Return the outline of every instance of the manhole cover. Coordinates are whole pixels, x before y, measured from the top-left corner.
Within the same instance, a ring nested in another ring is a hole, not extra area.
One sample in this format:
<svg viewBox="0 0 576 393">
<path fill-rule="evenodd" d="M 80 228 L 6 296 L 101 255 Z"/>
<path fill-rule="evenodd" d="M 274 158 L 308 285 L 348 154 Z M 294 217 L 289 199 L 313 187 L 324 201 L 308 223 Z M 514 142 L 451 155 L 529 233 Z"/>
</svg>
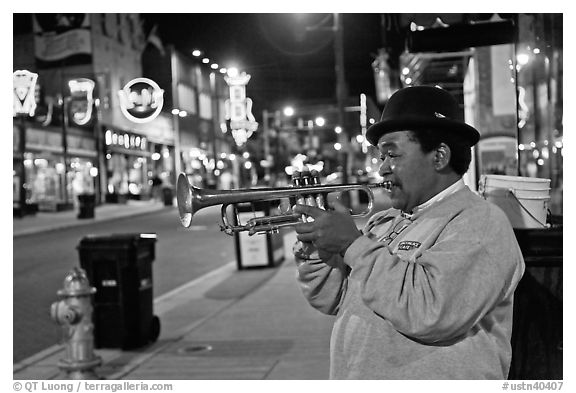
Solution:
<svg viewBox="0 0 576 393">
<path fill-rule="evenodd" d="M 193 346 L 188 346 L 181 348 L 177 349 L 177 353 L 182 354 L 193 354 L 207 352 L 212 351 L 212 346 L 208 345 L 191 345 Z"/>
<path fill-rule="evenodd" d="M 211 341 L 211 345 L 201 342 L 183 342 L 174 349 L 174 353 L 184 356 L 199 356 L 236 357 L 273 357 L 282 356 L 290 351 L 293 346 L 292 340 L 285 340 L 281 339 L 277 340 L 271 339 L 266 340 L 220 340 Z"/>
</svg>

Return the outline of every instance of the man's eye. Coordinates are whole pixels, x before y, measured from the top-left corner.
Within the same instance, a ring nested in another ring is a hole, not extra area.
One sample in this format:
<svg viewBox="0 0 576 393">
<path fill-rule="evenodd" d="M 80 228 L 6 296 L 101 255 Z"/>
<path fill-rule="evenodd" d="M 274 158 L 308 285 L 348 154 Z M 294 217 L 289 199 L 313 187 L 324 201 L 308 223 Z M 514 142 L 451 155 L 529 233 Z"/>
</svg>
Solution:
<svg viewBox="0 0 576 393">
<path fill-rule="evenodd" d="M 381 155 L 380 158 L 380 160 L 384 161 L 387 158 L 396 158 L 400 155 L 397 154 L 391 153 L 386 153 L 385 155 Z"/>
</svg>

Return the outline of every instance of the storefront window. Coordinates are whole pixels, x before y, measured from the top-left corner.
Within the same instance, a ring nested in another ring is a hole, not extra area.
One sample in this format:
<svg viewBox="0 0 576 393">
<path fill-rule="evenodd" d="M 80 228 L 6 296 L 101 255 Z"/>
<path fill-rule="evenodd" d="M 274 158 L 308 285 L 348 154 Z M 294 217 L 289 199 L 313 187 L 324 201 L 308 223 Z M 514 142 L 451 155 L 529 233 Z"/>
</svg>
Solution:
<svg viewBox="0 0 576 393">
<path fill-rule="evenodd" d="M 24 165 L 26 173 L 27 202 L 38 204 L 39 211 L 54 211 L 59 210 L 59 206 L 67 203 L 77 203 L 77 194 L 95 194 L 95 179 L 97 172 L 93 162 L 89 159 L 74 157 L 70 158 L 69 170 L 67 175 L 66 188 L 67 193 L 64 193 L 65 186 L 64 177 L 64 166 L 62 156 L 49 153 L 35 153 L 27 152 L 25 156 Z M 19 176 L 16 170 L 13 177 L 14 199 L 16 202 L 19 197 Z"/>
<path fill-rule="evenodd" d="M 107 190 L 108 194 L 118 194 L 133 199 L 148 199 L 150 195 L 150 189 L 151 185 L 149 181 L 148 170 L 148 158 L 130 154 L 112 153 L 108 153 L 107 158 L 107 163 L 108 179 Z"/>
<path fill-rule="evenodd" d="M 147 173 L 146 169 L 147 167 L 147 160 L 143 157 L 139 157 L 129 156 L 127 162 L 129 170 L 128 175 L 128 189 L 130 194 L 140 199 L 145 196 L 148 196 L 150 192 L 149 187 Z"/>
<path fill-rule="evenodd" d="M 97 171 L 92 162 L 89 160 L 78 158 L 73 158 L 70 165 L 72 170 L 69 172 L 72 178 L 70 182 L 73 198 L 76 202 L 78 195 L 87 194 L 95 194 L 95 178 Z"/>
<path fill-rule="evenodd" d="M 145 136 L 129 132 L 107 129 L 104 135 L 104 140 L 107 146 L 106 158 L 107 176 L 107 195 L 106 199 L 110 202 L 124 202 L 128 199 L 148 199 L 151 195 L 151 179 L 155 172 L 154 168 L 162 156 L 161 154 L 154 154 L 154 143 L 149 143 Z"/>
<path fill-rule="evenodd" d="M 112 153 L 107 155 L 107 161 L 108 181 L 107 190 L 109 194 L 120 194 L 124 195 L 128 193 L 128 183 L 127 158 L 125 154 Z"/>
<path fill-rule="evenodd" d="M 54 210 L 51 206 L 44 205 L 53 205 L 64 201 L 63 188 L 64 176 L 63 178 L 64 168 L 59 157 L 46 154 L 26 153 L 24 163 L 26 171 L 27 187 L 27 199 L 32 203 L 39 203 L 39 210 Z"/>
<path fill-rule="evenodd" d="M 550 209 L 553 214 L 562 215 L 563 165 L 563 115 L 562 111 L 563 95 L 563 86 L 562 14 L 520 14 L 519 24 L 519 43 L 516 49 L 518 89 L 518 137 L 519 169 L 521 176 L 539 177 L 551 179 L 551 194 Z"/>
</svg>

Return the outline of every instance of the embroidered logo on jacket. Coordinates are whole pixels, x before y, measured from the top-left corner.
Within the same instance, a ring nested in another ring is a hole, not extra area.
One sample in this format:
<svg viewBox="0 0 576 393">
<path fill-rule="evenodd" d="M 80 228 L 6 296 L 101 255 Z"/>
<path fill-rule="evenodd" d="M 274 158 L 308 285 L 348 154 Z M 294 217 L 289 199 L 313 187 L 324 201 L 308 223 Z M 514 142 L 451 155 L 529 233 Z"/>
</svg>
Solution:
<svg viewBox="0 0 576 393">
<path fill-rule="evenodd" d="M 398 250 L 408 251 L 420 247 L 421 243 L 416 241 L 401 241 L 398 246 Z"/>
</svg>

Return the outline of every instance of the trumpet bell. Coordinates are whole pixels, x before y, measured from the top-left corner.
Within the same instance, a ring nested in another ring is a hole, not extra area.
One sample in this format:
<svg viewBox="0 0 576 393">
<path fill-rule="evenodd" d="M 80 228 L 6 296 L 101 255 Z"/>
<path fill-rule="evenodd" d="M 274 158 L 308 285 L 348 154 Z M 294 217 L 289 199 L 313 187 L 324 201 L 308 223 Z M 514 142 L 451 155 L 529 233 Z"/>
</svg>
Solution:
<svg viewBox="0 0 576 393">
<path fill-rule="evenodd" d="M 177 183 L 177 187 L 176 191 L 177 195 L 177 202 L 179 213 L 180 220 L 182 225 L 187 228 L 191 226 L 192 218 L 194 214 L 197 209 L 194 205 L 194 195 L 193 190 L 195 187 L 189 184 L 188 180 L 185 174 L 181 173 L 178 178 Z"/>
</svg>

